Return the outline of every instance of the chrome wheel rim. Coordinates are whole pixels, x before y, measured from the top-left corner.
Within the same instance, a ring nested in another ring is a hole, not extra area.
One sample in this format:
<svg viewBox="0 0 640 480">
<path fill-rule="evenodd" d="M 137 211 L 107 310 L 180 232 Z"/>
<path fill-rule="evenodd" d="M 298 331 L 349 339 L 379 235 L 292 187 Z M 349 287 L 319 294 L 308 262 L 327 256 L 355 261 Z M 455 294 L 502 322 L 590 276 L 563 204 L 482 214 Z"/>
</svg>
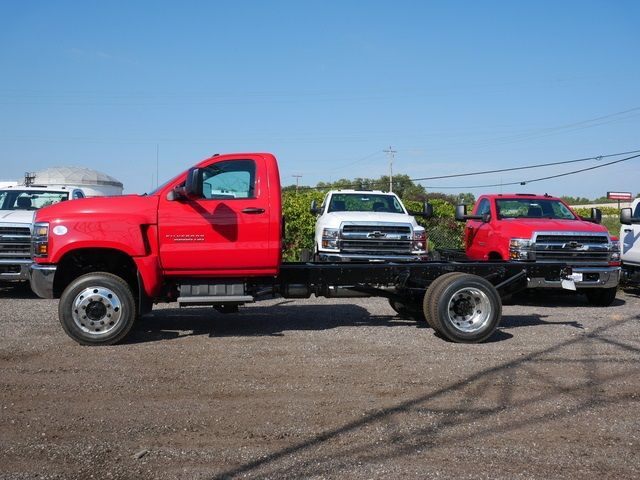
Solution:
<svg viewBox="0 0 640 480">
<path fill-rule="evenodd" d="M 479 289 L 470 287 L 466 287 L 455 292 L 449 301 L 447 310 L 449 322 L 453 327 L 462 332 L 467 333 L 473 333 L 483 329 L 490 320 L 492 311 L 491 303 L 486 293 Z"/>
<path fill-rule="evenodd" d="M 73 301 L 72 314 L 73 319 L 77 327 L 84 333 L 94 336 L 101 336 L 107 334 L 117 328 L 122 318 L 122 305 L 120 300 L 116 293 L 109 289 L 104 287 L 89 287 L 78 293 Z"/>
</svg>

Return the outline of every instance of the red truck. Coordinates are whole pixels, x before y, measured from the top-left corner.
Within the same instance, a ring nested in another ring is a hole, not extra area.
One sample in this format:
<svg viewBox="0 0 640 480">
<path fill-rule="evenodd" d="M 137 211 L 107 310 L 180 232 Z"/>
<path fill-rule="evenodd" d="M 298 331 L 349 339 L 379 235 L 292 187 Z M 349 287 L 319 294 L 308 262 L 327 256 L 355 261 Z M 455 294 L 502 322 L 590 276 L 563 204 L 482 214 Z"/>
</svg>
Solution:
<svg viewBox="0 0 640 480">
<path fill-rule="evenodd" d="M 466 215 L 466 207 L 459 205 L 455 218 L 466 222 L 464 233 L 464 244 L 467 258 L 474 260 L 507 260 L 525 263 L 565 264 L 571 267 L 571 273 L 566 278 L 554 277 L 528 277 L 528 288 L 568 288 L 584 292 L 592 305 L 607 306 L 614 301 L 620 276 L 620 255 L 618 242 L 612 239 L 605 227 L 600 225 L 601 215 L 599 209 L 592 209 L 591 219 L 583 219 L 559 198 L 547 195 L 519 194 L 493 194 L 480 196 L 473 209 L 473 215 Z"/>
<path fill-rule="evenodd" d="M 310 295 L 332 297 L 382 296 L 388 298 L 395 311 L 426 319 L 443 336 L 457 342 L 478 342 L 487 339 L 497 327 L 501 316 L 501 296 L 526 288 L 526 277 L 534 275 L 563 275 L 562 266 L 525 265 L 509 262 L 333 263 L 281 263 L 283 224 L 278 166 L 274 155 L 263 153 L 214 155 L 177 176 L 147 195 L 88 199 L 62 203 L 38 210 L 32 238 L 31 287 L 38 295 L 45 298 L 60 298 L 58 313 L 65 332 L 77 342 L 86 345 L 113 344 L 126 337 L 138 316 L 149 311 L 155 301 L 177 301 L 180 307 L 211 306 L 224 313 L 236 311 L 239 305 L 276 296 L 307 299 Z"/>
</svg>

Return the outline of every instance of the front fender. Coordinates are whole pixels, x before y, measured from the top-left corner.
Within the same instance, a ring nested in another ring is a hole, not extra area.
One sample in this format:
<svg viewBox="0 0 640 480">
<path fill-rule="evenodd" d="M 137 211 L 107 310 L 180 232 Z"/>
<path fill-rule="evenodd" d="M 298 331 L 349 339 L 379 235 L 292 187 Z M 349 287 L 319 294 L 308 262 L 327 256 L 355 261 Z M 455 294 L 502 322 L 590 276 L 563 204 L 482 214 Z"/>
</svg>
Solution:
<svg viewBox="0 0 640 480">
<path fill-rule="evenodd" d="M 58 263 L 69 251 L 85 248 L 103 248 L 119 250 L 132 257 L 149 255 L 149 247 L 143 236 L 141 225 L 135 218 L 131 219 L 113 218 L 107 216 L 98 221 L 94 220 L 81 221 L 70 224 L 62 221 L 55 221 L 50 224 L 49 252 L 52 252 L 51 257 L 47 259 L 47 263 Z M 66 228 L 56 228 L 62 226 Z"/>
</svg>

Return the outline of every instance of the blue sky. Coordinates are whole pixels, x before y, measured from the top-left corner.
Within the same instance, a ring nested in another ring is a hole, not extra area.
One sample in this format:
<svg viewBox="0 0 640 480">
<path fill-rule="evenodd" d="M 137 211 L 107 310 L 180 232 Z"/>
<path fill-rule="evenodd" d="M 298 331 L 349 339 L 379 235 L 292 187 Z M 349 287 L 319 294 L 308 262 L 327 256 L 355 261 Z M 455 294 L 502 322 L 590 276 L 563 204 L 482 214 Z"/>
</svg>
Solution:
<svg viewBox="0 0 640 480">
<path fill-rule="evenodd" d="M 128 193 L 142 193 L 155 185 L 157 144 L 160 182 L 213 153 L 267 151 L 278 155 L 283 185 L 295 183 L 294 174 L 302 175 L 302 184 L 360 176 L 375 177 L 388 173 L 388 159 L 382 151 L 390 146 L 397 151 L 393 170 L 413 178 L 566 160 L 640 149 L 640 2 L 630 1 L 387 1 L 220 1 L 184 2 L 11 1 L 0 1 L 0 179 L 19 179 L 26 172 L 59 165 L 91 166 L 122 180 Z M 424 182 L 432 191 L 527 191 L 596 197 L 610 190 L 639 192 L 640 163 L 639 159 L 586 173 L 519 187 L 465 188 L 471 185 L 516 182 L 595 165 L 597 161 L 520 172 Z"/>
</svg>

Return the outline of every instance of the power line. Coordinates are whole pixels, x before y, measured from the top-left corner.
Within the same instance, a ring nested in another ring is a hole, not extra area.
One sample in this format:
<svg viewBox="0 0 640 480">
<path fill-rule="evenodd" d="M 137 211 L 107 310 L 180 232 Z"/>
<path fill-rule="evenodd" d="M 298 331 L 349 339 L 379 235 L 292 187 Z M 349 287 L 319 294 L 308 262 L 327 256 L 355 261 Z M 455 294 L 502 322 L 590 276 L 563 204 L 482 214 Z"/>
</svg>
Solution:
<svg viewBox="0 0 640 480">
<path fill-rule="evenodd" d="M 560 174 L 537 178 L 518 182 L 514 182 L 495 184 L 464 186 L 429 186 L 425 185 L 426 188 L 437 189 L 467 189 L 482 188 L 503 186 L 516 185 L 524 185 L 550 179 L 558 178 L 596 169 L 630 160 L 640 157 L 640 154 L 594 166 L 572 171 L 566 172 Z M 604 156 L 600 157 L 594 157 L 595 159 L 604 158 Z"/>
<path fill-rule="evenodd" d="M 640 150 L 634 150 L 630 151 L 589 157 L 571 160 L 516 167 L 486 171 L 472 172 L 442 176 L 415 178 L 408 179 L 413 182 L 428 180 L 469 176 L 537 168 L 595 160 L 599 161 L 605 158 L 609 158 L 623 155 L 636 154 L 625 158 L 581 169 L 575 170 L 554 175 L 516 182 L 493 184 L 458 186 L 442 186 L 424 185 L 424 187 L 432 189 L 455 189 L 459 190 L 516 185 L 524 185 L 550 179 L 558 178 L 596 169 L 631 160 L 640 157 Z M 307 186 L 299 188 L 307 190 L 326 190 L 332 188 L 329 184 L 327 187 L 315 187 Z M 352 184 L 342 185 L 341 188 L 352 188 L 357 187 L 361 184 L 351 183 Z"/>
<path fill-rule="evenodd" d="M 538 168 L 550 166 L 575 163 L 612 157 L 631 154 L 639 153 L 640 150 L 633 150 L 635 151 L 630 151 L 612 154 L 588 157 L 573 160 L 553 162 L 508 168 L 464 173 L 429 177 L 416 178 L 410 179 L 413 181 L 420 181 L 451 178 L 469 176 L 497 173 Z"/>
</svg>

